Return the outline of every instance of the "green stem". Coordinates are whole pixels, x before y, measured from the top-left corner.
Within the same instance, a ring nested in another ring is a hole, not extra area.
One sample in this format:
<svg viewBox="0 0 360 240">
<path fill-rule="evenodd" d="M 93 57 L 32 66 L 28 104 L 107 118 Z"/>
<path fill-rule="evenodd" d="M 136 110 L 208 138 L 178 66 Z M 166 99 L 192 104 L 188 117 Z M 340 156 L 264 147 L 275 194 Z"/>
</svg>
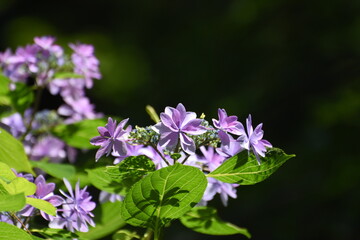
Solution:
<svg viewBox="0 0 360 240">
<path fill-rule="evenodd" d="M 160 240 L 161 232 L 161 228 L 157 226 L 156 227 L 156 228 L 154 232 L 154 240 Z"/>
<path fill-rule="evenodd" d="M 37 112 L 39 108 L 42 95 L 43 89 L 41 86 L 40 88 L 38 88 L 35 99 L 33 106 L 31 117 L 26 129 L 25 133 L 20 137 L 20 141 L 22 141 L 24 140 L 26 136 L 31 130 L 33 121 L 34 121 L 36 113 Z"/>
</svg>

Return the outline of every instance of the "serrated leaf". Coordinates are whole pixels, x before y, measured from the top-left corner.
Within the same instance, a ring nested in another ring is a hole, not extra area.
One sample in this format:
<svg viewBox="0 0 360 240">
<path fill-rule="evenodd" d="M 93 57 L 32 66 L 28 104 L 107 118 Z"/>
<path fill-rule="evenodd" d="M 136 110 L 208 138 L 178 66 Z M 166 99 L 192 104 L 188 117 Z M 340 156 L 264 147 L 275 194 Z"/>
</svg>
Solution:
<svg viewBox="0 0 360 240">
<path fill-rule="evenodd" d="M 175 165 L 163 168 L 151 173 L 136 183 L 132 187 L 124 199 L 121 211 L 121 215 L 126 222 L 134 226 L 149 227 L 155 230 L 160 228 L 172 220 L 179 218 L 193 207 L 200 201 L 207 186 L 207 181 L 205 175 L 198 169 L 191 166 L 187 166 L 176 163 Z"/>
<path fill-rule="evenodd" d="M 97 127 L 105 125 L 106 121 L 103 119 L 88 119 L 82 121 L 71 124 L 61 124 L 52 129 L 52 133 L 59 138 L 65 142 L 69 145 L 73 147 L 84 149 L 93 149 L 98 148 L 90 144 L 90 139 L 98 135 Z"/>
<path fill-rule="evenodd" d="M 200 233 L 211 235 L 228 235 L 241 234 L 249 238 L 251 237 L 250 233 L 245 228 L 241 228 L 237 226 L 222 220 L 218 217 L 216 209 L 211 207 L 195 207 L 180 218 L 181 223 L 188 228 Z"/>
<path fill-rule="evenodd" d="M 25 153 L 24 148 L 21 142 L 16 139 L 4 129 L 0 128 L 0 162 L 2 162 L 6 164 L 11 168 L 13 168 L 20 172 L 22 171 L 27 172 L 34 174 L 35 174 L 32 170 L 28 159 Z"/>
<path fill-rule="evenodd" d="M 30 162 L 32 166 L 40 169 L 52 176 L 59 179 L 64 179 L 62 178 L 70 179 L 74 177 L 76 173 L 76 170 L 74 166 L 69 164 L 64 164 L 54 163 L 39 161 L 30 161 Z"/>
<path fill-rule="evenodd" d="M 26 203 L 48 214 L 54 216 L 56 215 L 56 209 L 52 204 L 47 201 L 40 199 L 28 197 L 26 197 Z"/>
<path fill-rule="evenodd" d="M 132 185 L 142 178 L 141 177 L 155 170 L 155 165 L 148 157 L 144 156 L 136 156 L 134 157 L 129 157 L 125 159 L 118 164 L 114 166 L 110 166 L 91 169 L 85 170 L 88 172 L 89 178 L 92 184 L 99 189 L 107 192 L 125 195 Z"/>
<path fill-rule="evenodd" d="M 34 98 L 34 94 L 32 89 L 25 84 L 23 83 L 19 82 L 15 83 L 15 89 L 9 92 L 8 95 L 10 97 L 11 103 L 15 110 L 20 113 L 23 114 L 27 108 L 29 108 L 33 102 Z"/>
<path fill-rule="evenodd" d="M 25 205 L 25 197 L 24 193 L 20 193 L 18 194 L 13 195 L 7 194 L 0 194 L 0 212 L 3 211 L 18 211 L 22 209 Z"/>
<path fill-rule="evenodd" d="M 18 228 L 15 226 L 4 222 L 0 222 L 0 239 L 5 240 L 32 240 L 31 236 L 23 230 Z"/>
<path fill-rule="evenodd" d="M 261 165 L 258 164 L 256 158 L 253 154 L 248 154 L 248 151 L 243 151 L 227 160 L 215 170 L 207 175 L 207 177 L 211 177 L 226 183 L 237 183 L 243 185 L 252 185 L 262 181 L 266 179 L 271 175 L 282 165 L 289 159 L 296 155 L 288 155 L 284 153 L 281 149 L 276 148 L 272 148 L 267 152 L 265 157 L 261 159 Z"/>
<path fill-rule="evenodd" d="M 90 227 L 88 232 L 81 233 L 79 232 L 79 236 L 89 240 L 102 239 L 106 236 L 113 232 L 122 227 L 126 224 L 124 220 L 121 217 L 120 211 L 122 202 L 118 201 L 113 203 L 109 202 L 104 203 L 97 207 L 93 212 L 95 216 L 94 220 L 97 226 L 93 227 Z"/>
</svg>

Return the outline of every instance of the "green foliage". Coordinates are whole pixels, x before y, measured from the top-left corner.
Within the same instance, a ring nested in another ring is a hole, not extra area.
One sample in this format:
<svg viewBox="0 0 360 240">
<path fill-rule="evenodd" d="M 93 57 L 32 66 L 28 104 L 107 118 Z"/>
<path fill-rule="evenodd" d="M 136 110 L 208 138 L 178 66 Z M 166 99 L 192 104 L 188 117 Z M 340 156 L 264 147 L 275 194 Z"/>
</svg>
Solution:
<svg viewBox="0 0 360 240">
<path fill-rule="evenodd" d="M 33 169 L 32 171 L 31 166 L 25 153 L 24 148 L 21 142 L 20 142 L 16 139 L 4 129 L 0 128 L 0 162 L 6 163 L 9 166 L 16 169 L 17 171 L 21 171 L 28 172 L 34 174 Z"/>
<path fill-rule="evenodd" d="M 241 228 L 237 226 L 227 222 L 225 222 L 218 217 L 216 209 L 211 207 L 195 207 L 188 212 L 180 218 L 181 223 L 185 226 L 197 232 L 210 235 L 228 235 L 241 234 L 249 238 L 251 237 L 250 233 L 245 228 Z"/>
<path fill-rule="evenodd" d="M 25 84 L 23 83 L 15 83 L 15 88 L 14 90 L 9 92 L 8 94 L 10 98 L 12 107 L 18 112 L 22 114 L 24 114 L 25 110 L 30 107 L 33 102 L 34 96 L 33 90 Z"/>
<path fill-rule="evenodd" d="M 124 194 L 129 190 L 131 186 L 139 180 L 145 175 L 155 170 L 155 165 L 150 159 L 145 156 L 137 156 L 133 157 L 129 157 L 125 159 L 118 164 L 114 166 L 110 166 L 97 168 L 93 169 L 87 169 L 88 174 L 91 182 L 97 188 L 111 193 Z"/>
<path fill-rule="evenodd" d="M 248 151 L 243 151 L 227 160 L 220 166 L 212 172 L 207 175 L 207 177 L 212 177 L 223 182 L 230 183 L 237 183 L 243 185 L 252 185 L 262 181 L 266 179 L 271 175 L 283 164 L 289 159 L 296 155 L 288 155 L 284 153 L 281 149 L 275 148 L 270 148 L 266 155 L 262 160 L 261 166 L 258 164 L 256 158 L 253 154 L 248 154 Z"/>
<path fill-rule="evenodd" d="M 4 75 L 0 74 L 0 105 L 11 105 L 11 100 L 9 96 L 9 88 L 10 80 L 6 77 Z"/>
<path fill-rule="evenodd" d="M 25 197 L 24 193 L 21 193 L 13 195 L 8 194 L 0 193 L 0 212 L 3 211 L 8 211 L 12 212 L 21 210 L 25 205 Z"/>
<path fill-rule="evenodd" d="M 191 166 L 187 166 L 176 163 L 176 164 L 156 171 L 149 174 L 141 180 L 134 184 L 126 196 L 122 205 L 121 214 L 123 218 L 128 223 L 135 226 L 148 227 L 152 229 L 156 232 L 167 223 L 174 219 L 179 218 L 193 207 L 200 201 L 207 185 L 207 181 L 205 175 L 198 169 Z"/>
<path fill-rule="evenodd" d="M 118 231 L 114 234 L 112 239 L 115 240 L 127 240 L 140 239 L 140 236 L 135 232 L 134 232 L 127 230 L 120 230 Z"/>
<path fill-rule="evenodd" d="M 31 236 L 29 234 L 13 225 L 3 222 L 0 222 L 0 240 L 32 240 Z"/>
<path fill-rule="evenodd" d="M 56 215 L 56 209 L 50 202 L 40 199 L 33 198 L 29 197 L 26 198 L 26 203 L 48 214 L 54 216 Z"/>
<path fill-rule="evenodd" d="M 122 227 L 126 224 L 124 220 L 121 217 L 120 211 L 122 202 L 117 201 L 113 203 L 109 202 L 104 203 L 97 207 L 94 212 L 95 218 L 96 227 L 90 227 L 89 231 L 85 233 L 78 232 L 78 235 L 82 238 L 91 240 L 100 239 L 108 235 L 113 232 Z"/>
<path fill-rule="evenodd" d="M 15 178 L 9 182 L 7 182 L 2 179 L 0 179 L 0 183 L 5 190 L 10 194 L 14 195 L 20 193 L 24 193 L 26 197 L 27 196 L 32 195 L 34 194 L 36 190 L 36 186 L 35 184 L 30 182 L 26 179 L 21 177 L 17 177 Z"/>
<path fill-rule="evenodd" d="M 65 178 L 70 179 L 74 177 L 76 173 L 76 170 L 74 166 L 69 164 L 65 164 L 53 163 L 42 161 L 30 161 L 31 165 L 42 170 L 50 175 L 59 179 Z"/>
<path fill-rule="evenodd" d="M 82 121 L 71 124 L 60 124 L 56 126 L 52 129 L 52 133 L 59 138 L 65 142 L 69 145 L 73 147 L 84 149 L 92 149 L 97 147 L 90 144 L 89 140 L 93 137 L 98 135 L 97 128 L 98 126 L 102 126 L 106 124 L 106 121 L 103 119 L 88 119 Z"/>
<path fill-rule="evenodd" d="M 75 233 L 70 232 L 66 230 L 61 229 L 43 228 L 41 229 L 32 229 L 31 231 L 39 234 L 47 239 L 56 240 L 66 240 L 79 239 L 79 236 Z"/>
<path fill-rule="evenodd" d="M 79 74 L 77 74 L 73 72 L 57 72 L 56 74 L 55 72 L 54 79 L 59 79 L 74 78 L 84 78 L 84 76 Z"/>
</svg>

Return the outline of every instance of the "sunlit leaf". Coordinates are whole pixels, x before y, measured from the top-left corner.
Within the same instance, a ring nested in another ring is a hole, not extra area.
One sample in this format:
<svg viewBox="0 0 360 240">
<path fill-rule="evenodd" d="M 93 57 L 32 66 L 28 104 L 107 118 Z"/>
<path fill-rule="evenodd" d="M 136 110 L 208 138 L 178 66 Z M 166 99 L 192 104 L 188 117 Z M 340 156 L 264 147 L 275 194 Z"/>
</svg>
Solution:
<svg viewBox="0 0 360 240">
<path fill-rule="evenodd" d="M 227 160 L 215 170 L 207 175 L 207 177 L 211 177 L 226 183 L 237 183 L 243 185 L 250 185 L 255 184 L 262 181 L 266 179 L 271 175 L 282 165 L 289 159 L 296 155 L 288 155 L 284 153 L 281 149 L 275 148 L 271 148 L 266 154 L 265 158 L 261 158 L 261 165 L 258 164 L 256 158 L 253 154 L 248 154 L 248 151 L 243 151 Z"/>
<path fill-rule="evenodd" d="M 55 216 L 56 214 L 56 209 L 52 204 L 47 201 L 40 199 L 33 198 L 29 197 L 26 198 L 26 203 L 33 206 L 34 207 L 50 215 Z"/>
<path fill-rule="evenodd" d="M 134 184 L 126 196 L 123 203 L 121 213 L 126 222 L 134 226 L 149 227 L 155 230 L 160 228 L 172 220 L 179 218 L 197 204 L 201 199 L 207 185 L 207 181 L 205 175 L 198 169 L 194 167 L 182 165 L 177 163 L 177 164 L 158 170 L 149 174 L 141 180 Z"/>
<path fill-rule="evenodd" d="M 4 222 L 0 222 L 0 239 L 7 240 L 32 240 L 31 236 L 23 230 L 18 228 L 15 226 Z"/>
<path fill-rule="evenodd" d="M 25 205 L 25 197 L 24 193 L 20 193 L 18 194 L 13 195 L 7 194 L 0 194 L 0 212 L 3 211 L 18 211 L 22 209 Z"/>
<path fill-rule="evenodd" d="M 16 139 L 4 129 L 0 128 L 0 162 L 6 163 L 9 167 L 13 168 L 20 172 L 22 171 L 27 172 L 34 174 L 28 159 L 25 153 L 24 148 L 21 142 Z"/>
</svg>

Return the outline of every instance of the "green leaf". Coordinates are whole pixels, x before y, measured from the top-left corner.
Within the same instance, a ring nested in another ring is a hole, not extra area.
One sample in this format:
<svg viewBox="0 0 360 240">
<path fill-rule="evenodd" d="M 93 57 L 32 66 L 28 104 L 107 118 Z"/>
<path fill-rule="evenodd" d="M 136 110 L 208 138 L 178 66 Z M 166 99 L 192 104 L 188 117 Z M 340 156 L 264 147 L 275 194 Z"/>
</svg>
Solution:
<svg viewBox="0 0 360 240">
<path fill-rule="evenodd" d="M 27 157 L 25 153 L 24 148 L 21 142 L 16 139 L 4 129 L 0 128 L 0 162 L 6 163 L 9 167 L 13 168 L 20 172 L 21 171 L 28 172 L 34 174 L 35 174 L 32 170 L 31 166 Z"/>
<path fill-rule="evenodd" d="M 153 162 L 148 157 L 144 156 L 137 156 L 133 157 L 129 157 L 125 159 L 118 164 L 114 166 L 110 166 L 90 169 L 85 170 L 88 172 L 89 178 L 92 184 L 99 189 L 112 193 L 120 194 L 125 195 L 133 184 L 140 180 L 142 177 L 150 172 L 155 171 L 155 166 Z"/>
<path fill-rule="evenodd" d="M 32 240 L 31 236 L 23 230 L 18 228 L 15 226 L 4 222 L 0 222 L 0 239 L 7 240 Z"/>
<path fill-rule="evenodd" d="M 78 232 L 79 236 L 89 240 L 98 239 L 102 239 L 113 232 L 122 227 L 127 223 L 122 219 L 120 214 L 121 206 L 122 202 L 118 201 L 113 203 L 111 202 L 107 202 L 97 207 L 93 212 L 95 216 L 94 220 L 97 226 L 93 227 L 90 227 L 88 232 L 83 232 L 85 233 Z"/>
<path fill-rule="evenodd" d="M 73 233 L 63 229 L 44 228 L 40 229 L 31 229 L 32 232 L 37 233 L 41 235 L 47 239 L 56 240 L 68 240 L 79 239 L 79 236 L 75 233 Z"/>
<path fill-rule="evenodd" d="M 73 72 L 59 72 L 54 75 L 54 79 L 59 79 L 74 78 L 84 78 L 84 76 L 79 74 L 77 74 Z"/>
<path fill-rule="evenodd" d="M 8 94 L 10 90 L 9 89 L 10 80 L 6 77 L 4 75 L 0 74 L 0 105 L 9 105 L 11 104 L 11 100 Z"/>
<path fill-rule="evenodd" d="M 74 177 L 76 173 L 76 170 L 74 166 L 69 164 L 65 164 L 53 163 L 41 161 L 30 161 L 30 162 L 32 166 L 40 169 L 52 176 L 56 178 L 61 179 L 65 178 L 70 179 Z"/>
<path fill-rule="evenodd" d="M 150 227 L 156 231 L 172 220 L 179 218 L 193 207 L 200 201 L 207 186 L 207 181 L 205 175 L 197 168 L 177 163 L 171 166 L 166 167 L 149 174 L 141 180 L 134 184 L 126 196 L 122 205 L 121 214 L 123 218 L 128 223 L 135 226 Z"/>
<path fill-rule="evenodd" d="M 7 164 L 0 162 L 0 178 L 7 182 L 9 182 L 16 178 L 16 175 L 15 174 Z"/>
<path fill-rule="evenodd" d="M 12 106 L 14 107 L 16 111 L 22 114 L 24 113 L 26 109 L 30 107 L 33 102 L 34 98 L 34 94 L 32 89 L 25 84 L 23 83 L 18 82 L 14 84 L 16 88 L 12 91 L 9 92 L 8 95 L 10 98 Z"/>
<path fill-rule="evenodd" d="M 181 223 L 188 228 L 200 233 L 211 235 L 229 235 L 240 234 L 244 235 L 249 238 L 251 238 L 250 233 L 245 228 L 241 228 L 237 226 L 227 222 L 225 222 L 218 217 L 216 209 L 211 207 L 195 207 L 180 218 Z"/>
<path fill-rule="evenodd" d="M 27 196 L 32 195 L 34 194 L 36 190 L 36 186 L 34 183 L 30 182 L 26 179 L 21 177 L 17 177 L 8 183 L 1 179 L 0 178 L 0 183 L 5 189 L 9 194 L 14 195 L 20 193 L 24 193 L 26 197 Z"/>
<path fill-rule="evenodd" d="M 135 232 L 127 230 L 121 230 L 117 231 L 113 236 L 112 239 L 115 240 L 127 240 L 140 239 L 140 236 Z"/>
<path fill-rule="evenodd" d="M 97 127 L 106 125 L 106 121 L 103 119 L 88 119 L 82 121 L 71 124 L 62 124 L 58 125 L 52 129 L 52 133 L 64 141 L 69 145 L 73 147 L 84 149 L 93 149 L 98 148 L 90 144 L 90 139 L 98 135 Z"/>
<path fill-rule="evenodd" d="M 0 212 L 3 211 L 18 211 L 22 209 L 25 205 L 25 197 L 24 193 L 20 193 L 18 194 L 13 195 L 7 194 L 0 194 Z"/>
<path fill-rule="evenodd" d="M 256 158 L 253 154 L 250 154 L 246 151 L 242 151 L 237 155 L 228 159 L 225 162 L 212 172 L 207 175 L 207 177 L 211 177 L 226 183 L 237 183 L 243 185 L 252 185 L 262 181 L 266 179 L 271 175 L 283 164 L 289 159 L 296 155 L 288 155 L 284 153 L 281 149 L 275 148 L 270 148 L 266 155 L 262 160 L 261 166 L 258 164 Z"/>
<path fill-rule="evenodd" d="M 56 209 L 50 202 L 40 199 L 28 197 L 26 197 L 26 203 L 48 214 L 54 216 L 56 215 Z"/>
</svg>

